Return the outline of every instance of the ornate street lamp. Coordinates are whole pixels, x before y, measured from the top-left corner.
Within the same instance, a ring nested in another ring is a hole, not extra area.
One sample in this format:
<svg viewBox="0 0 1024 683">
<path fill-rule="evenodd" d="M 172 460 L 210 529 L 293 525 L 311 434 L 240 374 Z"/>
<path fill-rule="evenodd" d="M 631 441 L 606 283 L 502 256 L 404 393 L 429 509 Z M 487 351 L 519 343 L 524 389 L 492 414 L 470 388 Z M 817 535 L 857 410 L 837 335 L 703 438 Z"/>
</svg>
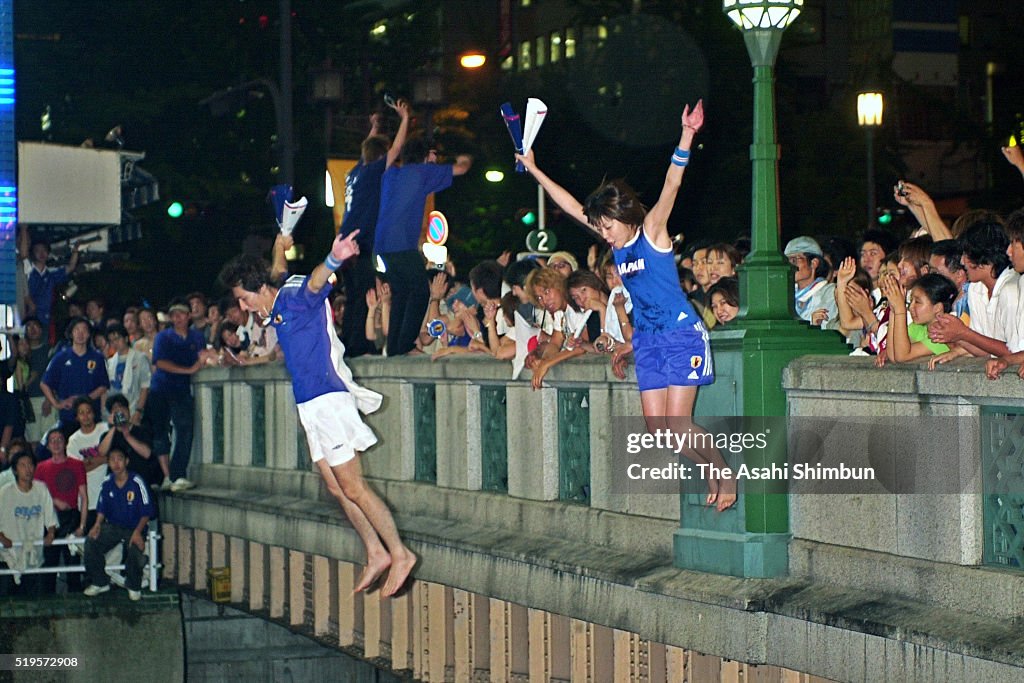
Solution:
<svg viewBox="0 0 1024 683">
<path fill-rule="evenodd" d="M 769 432 L 768 448 L 747 450 L 739 457 L 750 467 L 783 466 L 788 458 L 784 424 L 767 417 L 787 415 L 786 396 L 782 386 L 782 371 L 792 359 L 809 353 L 847 353 L 838 333 L 812 328 L 793 314 L 794 288 L 790 266 L 781 255 L 778 171 L 779 148 L 776 141 L 774 90 L 774 64 L 784 30 L 798 17 L 804 0 L 723 0 L 723 11 L 742 31 L 754 71 L 754 137 L 750 153 L 753 170 L 751 252 L 739 270 L 741 309 L 739 318 L 725 329 L 712 331 L 711 338 L 716 381 L 698 392 L 695 416 L 747 416 L 742 428 L 750 433 Z M 680 568 L 746 577 L 782 576 L 788 572 L 789 504 L 785 482 L 743 481 L 735 510 L 717 513 L 702 504 L 703 482 L 685 482 L 680 503 L 680 528 L 675 532 L 674 547 L 675 565 Z"/>
<path fill-rule="evenodd" d="M 740 297 L 745 309 L 742 316 L 751 321 L 792 318 L 792 294 L 788 266 L 781 257 L 778 176 L 779 151 L 776 138 L 774 87 L 774 65 L 784 30 L 798 17 L 804 0 L 723 0 L 723 11 L 741 29 L 754 70 L 754 138 L 750 153 L 753 166 L 752 227 L 752 250 L 745 262 L 746 266 L 741 274 L 741 296 L 745 291 L 751 295 Z"/>
<path fill-rule="evenodd" d="M 867 227 L 870 228 L 874 226 L 877 208 L 874 166 L 874 130 L 882 125 L 884 103 L 882 92 L 861 92 L 857 98 L 857 107 L 858 123 L 866 131 L 867 187 Z"/>
</svg>

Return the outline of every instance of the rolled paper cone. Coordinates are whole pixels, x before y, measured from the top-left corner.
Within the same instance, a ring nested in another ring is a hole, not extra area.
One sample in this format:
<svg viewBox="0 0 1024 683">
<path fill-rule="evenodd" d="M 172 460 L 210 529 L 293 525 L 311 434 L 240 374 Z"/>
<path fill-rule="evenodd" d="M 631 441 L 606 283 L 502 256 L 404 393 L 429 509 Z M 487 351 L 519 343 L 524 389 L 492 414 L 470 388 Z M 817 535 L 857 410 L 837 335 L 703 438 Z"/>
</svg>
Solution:
<svg viewBox="0 0 1024 683">
<path fill-rule="evenodd" d="M 513 142 L 516 152 L 523 155 L 523 137 L 520 118 L 518 114 L 512 109 L 511 103 L 507 102 L 501 105 L 500 110 L 502 116 Z M 517 161 L 515 170 L 518 172 L 525 172 L 525 167 Z"/>
<path fill-rule="evenodd" d="M 285 202 L 283 209 L 282 218 L 280 222 L 280 230 L 283 235 L 291 235 L 295 227 L 302 216 L 308 205 L 308 199 L 304 196 L 296 202 Z"/>
<path fill-rule="evenodd" d="M 547 113 L 547 105 L 537 98 L 528 98 L 523 134 L 524 140 L 524 154 L 530 151 L 545 118 Z"/>
</svg>

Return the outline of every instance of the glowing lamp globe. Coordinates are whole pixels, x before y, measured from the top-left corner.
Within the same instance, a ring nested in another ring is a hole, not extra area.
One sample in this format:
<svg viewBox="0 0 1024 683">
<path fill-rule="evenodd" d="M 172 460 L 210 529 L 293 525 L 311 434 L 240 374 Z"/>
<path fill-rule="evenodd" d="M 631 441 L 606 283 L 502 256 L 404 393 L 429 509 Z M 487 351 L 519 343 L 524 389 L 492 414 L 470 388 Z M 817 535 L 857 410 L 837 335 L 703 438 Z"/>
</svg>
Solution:
<svg viewBox="0 0 1024 683">
<path fill-rule="evenodd" d="M 784 30 L 798 17 L 804 4 L 804 0 L 723 0 L 723 12 L 739 27 L 745 31 L 750 30 Z"/>
</svg>

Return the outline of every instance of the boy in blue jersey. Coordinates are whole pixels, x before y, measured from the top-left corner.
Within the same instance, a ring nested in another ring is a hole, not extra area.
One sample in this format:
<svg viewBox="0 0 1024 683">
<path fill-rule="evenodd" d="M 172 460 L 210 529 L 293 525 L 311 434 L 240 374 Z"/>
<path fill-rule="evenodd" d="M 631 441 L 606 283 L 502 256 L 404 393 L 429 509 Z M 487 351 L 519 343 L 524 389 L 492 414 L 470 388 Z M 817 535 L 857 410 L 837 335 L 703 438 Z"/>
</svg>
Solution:
<svg viewBox="0 0 1024 683">
<path fill-rule="evenodd" d="M 78 427 L 73 406 L 76 399 L 85 396 L 91 400 L 96 414 L 100 414 L 100 400 L 109 388 L 109 381 L 106 369 L 106 360 L 100 352 L 90 346 L 91 330 L 87 319 L 79 317 L 72 320 L 67 327 L 67 333 L 72 345 L 55 354 L 51 360 L 39 386 L 50 405 L 59 411 L 59 424 L 66 437 Z"/>
<path fill-rule="evenodd" d="M 146 564 L 145 549 L 145 532 L 154 512 L 150 491 L 141 477 L 128 470 L 128 459 L 124 452 L 113 448 L 108 454 L 108 465 L 111 473 L 103 483 L 96 509 L 97 518 L 86 539 L 84 558 L 86 573 L 91 585 L 85 589 L 84 594 L 90 597 L 109 591 L 109 578 L 105 571 L 105 557 L 107 552 L 120 543 L 125 546 L 125 584 L 131 600 L 136 601 L 141 598 L 142 571 Z"/>
<path fill-rule="evenodd" d="M 692 111 L 686 105 L 681 118 L 682 129 L 679 144 L 673 152 L 659 199 L 647 212 L 633 190 L 620 181 L 605 182 L 587 198 L 585 206 L 537 168 L 532 151 L 516 157 L 565 213 L 594 232 L 612 248 L 617 269 L 632 300 L 635 329 L 631 341 L 619 346 L 613 357 L 613 369 L 622 378 L 625 357 L 633 352 L 643 411 L 649 432 L 668 428 L 678 432 L 697 427 L 690 421 L 698 387 L 714 382 L 708 333 L 680 286 L 667 224 L 689 159 L 692 140 L 704 122 L 703 106 L 700 100 Z M 736 501 L 736 487 L 734 479 L 709 479 L 708 505 L 715 504 L 719 512 L 729 508 Z M 727 466 L 717 448 L 691 450 L 687 456 L 699 464 L 710 463 L 720 469 Z"/>
<path fill-rule="evenodd" d="M 252 312 L 274 325 L 290 372 L 300 421 L 306 433 L 311 457 L 331 494 L 337 499 L 366 547 L 367 563 L 355 590 L 368 590 L 387 570 L 388 574 L 381 591 L 388 598 L 402 587 L 418 559 L 401 541 L 393 517 L 385 504 L 366 483 L 361 472 L 360 452 L 376 443 L 376 437 L 359 415 L 359 411 L 368 413 L 378 409 L 381 395 L 358 386 L 343 361 L 344 348 L 334 331 L 330 306 L 328 279 L 346 259 L 359 253 L 357 230 L 346 236 L 338 235 L 323 264 L 317 266 L 309 276 L 293 276 L 278 289 L 271 278 L 269 264 L 258 258 L 241 256 L 225 266 L 220 276 L 221 282 L 231 289 L 242 310 Z"/>
</svg>

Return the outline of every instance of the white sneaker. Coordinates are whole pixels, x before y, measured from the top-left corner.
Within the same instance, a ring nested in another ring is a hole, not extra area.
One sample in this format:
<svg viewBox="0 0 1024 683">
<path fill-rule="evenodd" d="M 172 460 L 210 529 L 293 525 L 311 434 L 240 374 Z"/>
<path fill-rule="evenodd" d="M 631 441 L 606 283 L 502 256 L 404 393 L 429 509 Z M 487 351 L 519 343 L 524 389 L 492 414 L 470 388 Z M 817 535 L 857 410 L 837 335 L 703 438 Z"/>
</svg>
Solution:
<svg viewBox="0 0 1024 683">
<path fill-rule="evenodd" d="M 91 585 L 84 589 L 83 594 L 89 597 L 94 597 L 100 594 L 108 592 L 110 588 L 109 584 L 104 586 Z"/>
<path fill-rule="evenodd" d="M 142 596 L 141 591 L 129 589 L 127 589 L 128 594 L 130 601 L 139 601 Z"/>
<path fill-rule="evenodd" d="M 170 490 L 173 492 L 179 492 L 187 490 L 195 487 L 195 484 L 194 484 L 185 478 L 180 478 L 171 483 Z"/>
</svg>

